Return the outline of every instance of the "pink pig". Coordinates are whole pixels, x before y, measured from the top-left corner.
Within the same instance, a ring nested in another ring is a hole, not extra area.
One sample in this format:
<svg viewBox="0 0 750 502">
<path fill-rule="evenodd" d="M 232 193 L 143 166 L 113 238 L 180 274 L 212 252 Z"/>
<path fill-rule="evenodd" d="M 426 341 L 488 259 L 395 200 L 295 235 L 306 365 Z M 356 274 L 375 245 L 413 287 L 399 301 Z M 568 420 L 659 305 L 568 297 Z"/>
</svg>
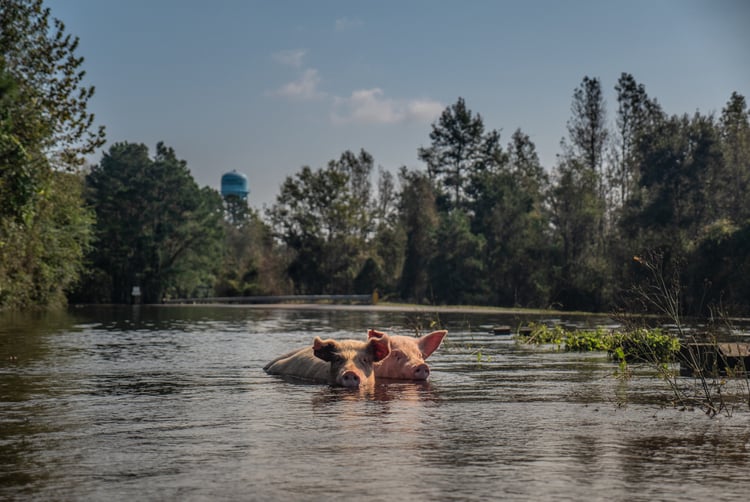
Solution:
<svg viewBox="0 0 750 502">
<path fill-rule="evenodd" d="M 306 347 L 281 356 L 268 363 L 263 369 L 269 374 L 288 376 L 310 381 L 353 388 L 373 386 L 375 378 L 373 364 L 386 358 L 390 352 L 390 341 L 388 336 L 371 338 L 367 341 L 349 340 L 323 340 L 319 337 L 315 337 L 312 347 Z"/>
<path fill-rule="evenodd" d="M 390 338 L 391 351 L 388 357 L 374 365 L 375 376 L 379 379 L 428 380 L 430 373 L 430 368 L 424 361 L 439 347 L 447 333 L 446 330 L 435 331 L 419 338 L 396 335 L 389 335 L 372 329 L 368 331 L 368 339 Z"/>
</svg>

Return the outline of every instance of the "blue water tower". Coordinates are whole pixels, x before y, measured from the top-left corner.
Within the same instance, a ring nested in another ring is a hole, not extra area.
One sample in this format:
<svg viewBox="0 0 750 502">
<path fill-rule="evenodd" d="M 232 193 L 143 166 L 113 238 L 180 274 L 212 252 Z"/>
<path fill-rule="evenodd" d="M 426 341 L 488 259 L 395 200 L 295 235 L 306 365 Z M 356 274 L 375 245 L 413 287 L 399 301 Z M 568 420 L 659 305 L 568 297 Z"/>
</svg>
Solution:
<svg viewBox="0 0 750 502">
<path fill-rule="evenodd" d="M 234 170 L 224 174 L 221 179 L 221 194 L 223 198 L 227 198 L 229 196 L 236 196 L 243 200 L 245 200 L 249 194 L 247 176 Z"/>
</svg>

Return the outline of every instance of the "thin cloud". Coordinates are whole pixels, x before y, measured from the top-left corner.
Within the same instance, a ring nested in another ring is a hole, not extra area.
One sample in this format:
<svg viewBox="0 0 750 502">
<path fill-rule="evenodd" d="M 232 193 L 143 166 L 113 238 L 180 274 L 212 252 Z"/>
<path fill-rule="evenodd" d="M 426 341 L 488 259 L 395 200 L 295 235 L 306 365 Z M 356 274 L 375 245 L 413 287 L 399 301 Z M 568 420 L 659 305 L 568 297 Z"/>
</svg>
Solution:
<svg viewBox="0 0 750 502">
<path fill-rule="evenodd" d="M 307 52 L 307 49 L 296 49 L 294 50 L 286 50 L 277 52 L 272 55 L 274 60 L 281 64 L 286 66 L 290 66 L 296 68 L 301 68 L 303 59 Z"/>
<path fill-rule="evenodd" d="M 325 93 L 321 92 L 318 87 L 321 80 L 316 69 L 306 69 L 298 80 L 287 83 L 272 93 L 274 95 L 288 98 L 304 100 L 318 99 L 324 97 Z"/>
<path fill-rule="evenodd" d="M 441 103 L 433 100 L 421 99 L 407 101 L 406 114 L 408 120 L 423 122 L 429 122 L 437 118 L 443 111 L 446 107 Z"/>
<path fill-rule="evenodd" d="M 442 111 L 444 107 L 441 103 L 431 100 L 398 100 L 385 97 L 382 89 L 378 88 L 355 90 L 350 97 L 344 98 L 338 97 L 334 98 L 334 110 L 331 116 L 334 123 L 341 124 L 357 123 L 362 124 L 390 124 L 413 121 L 428 122 L 436 118 Z"/>
</svg>

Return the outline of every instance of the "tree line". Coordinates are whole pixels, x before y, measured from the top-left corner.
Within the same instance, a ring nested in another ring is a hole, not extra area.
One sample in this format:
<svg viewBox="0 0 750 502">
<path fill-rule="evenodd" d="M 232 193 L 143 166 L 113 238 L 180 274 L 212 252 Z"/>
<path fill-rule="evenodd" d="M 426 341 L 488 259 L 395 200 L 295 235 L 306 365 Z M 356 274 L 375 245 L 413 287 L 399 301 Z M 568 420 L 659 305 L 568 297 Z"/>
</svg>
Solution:
<svg viewBox="0 0 750 502">
<path fill-rule="evenodd" d="M 696 315 L 718 307 L 739 314 L 750 312 L 750 205 L 743 199 L 750 183 L 750 116 L 744 96 L 733 92 L 720 114 L 668 115 L 631 74 L 622 73 L 616 84 L 617 107 L 609 115 L 600 79 L 586 76 L 572 94 L 571 114 L 555 166 L 542 166 L 529 135 L 518 129 L 506 141 L 459 97 L 431 126 L 428 146 L 417 149 L 420 168 L 401 167 L 396 173 L 378 167 L 368 151 L 346 151 L 323 167 L 304 166 L 284 180 L 274 203 L 262 215 L 237 198 L 222 199 L 216 190 L 198 186 L 185 163 L 172 148 L 159 142 L 152 157 L 146 144 L 114 143 L 96 165 L 83 169 L 81 160 L 104 143 L 104 132 L 85 107 L 95 89 L 83 85 L 82 58 L 75 55 L 77 42 L 38 0 L 0 0 L 2 11 L 0 75 L 0 306 L 15 308 L 71 302 L 129 303 L 137 286 L 148 303 L 176 297 L 292 294 L 372 293 L 394 300 L 436 304 L 474 304 L 607 311 L 627 303 L 629 290 L 658 272 L 662 278 L 675 277 L 681 310 Z"/>
<path fill-rule="evenodd" d="M 556 166 L 545 170 L 528 135 L 517 129 L 504 145 L 497 130 L 486 130 L 481 115 L 472 112 L 461 97 L 432 124 L 429 146 L 417 150 L 427 169 L 400 168 L 397 182 L 388 171 L 379 171 L 377 191 L 369 184 L 375 168 L 370 154 L 346 152 L 319 170 L 307 168 L 285 180 L 275 204 L 267 212 L 271 233 L 281 240 L 288 257 L 288 278 L 296 292 L 313 293 L 378 290 L 384 295 L 400 300 L 440 304 L 475 304 L 607 311 L 630 302 L 629 290 L 659 270 L 661 281 L 675 277 L 684 313 L 702 314 L 713 308 L 747 313 L 750 299 L 747 279 L 750 265 L 750 206 L 743 197 L 750 181 L 750 117 L 744 97 L 733 92 L 718 118 L 700 113 L 669 116 L 632 75 L 623 72 L 616 83 L 617 108 L 610 123 L 599 78 L 585 77 L 572 94 L 571 115 Z"/>
</svg>

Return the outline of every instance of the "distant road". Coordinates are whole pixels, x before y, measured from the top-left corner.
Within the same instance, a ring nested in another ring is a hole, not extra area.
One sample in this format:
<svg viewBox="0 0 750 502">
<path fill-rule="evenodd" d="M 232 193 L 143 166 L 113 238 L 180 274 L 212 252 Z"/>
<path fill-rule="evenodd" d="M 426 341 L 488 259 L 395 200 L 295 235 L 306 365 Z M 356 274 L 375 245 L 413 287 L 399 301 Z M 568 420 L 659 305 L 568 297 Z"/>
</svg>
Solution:
<svg viewBox="0 0 750 502">
<path fill-rule="evenodd" d="M 446 306 L 391 303 L 381 302 L 377 304 L 302 303 L 229 303 L 219 302 L 186 303 L 171 302 L 164 304 L 171 306 L 183 306 L 187 307 L 199 305 L 206 306 L 219 306 L 233 308 L 270 309 L 305 310 L 341 310 L 364 311 L 421 312 L 449 313 L 502 314 L 552 314 L 575 315 L 607 315 L 590 313 L 540 309 L 508 308 L 488 306 Z"/>
</svg>

